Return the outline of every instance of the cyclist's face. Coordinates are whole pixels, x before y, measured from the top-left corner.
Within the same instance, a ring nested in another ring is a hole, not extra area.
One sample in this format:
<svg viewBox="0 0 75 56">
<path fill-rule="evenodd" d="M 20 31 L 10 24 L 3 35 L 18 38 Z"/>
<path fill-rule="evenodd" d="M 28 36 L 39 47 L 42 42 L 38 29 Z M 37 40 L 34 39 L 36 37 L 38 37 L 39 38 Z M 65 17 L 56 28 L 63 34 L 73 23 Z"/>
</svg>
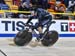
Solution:
<svg viewBox="0 0 75 56">
<path fill-rule="evenodd" d="M 36 17 L 37 13 L 37 12 L 35 12 L 34 14 Z"/>
</svg>

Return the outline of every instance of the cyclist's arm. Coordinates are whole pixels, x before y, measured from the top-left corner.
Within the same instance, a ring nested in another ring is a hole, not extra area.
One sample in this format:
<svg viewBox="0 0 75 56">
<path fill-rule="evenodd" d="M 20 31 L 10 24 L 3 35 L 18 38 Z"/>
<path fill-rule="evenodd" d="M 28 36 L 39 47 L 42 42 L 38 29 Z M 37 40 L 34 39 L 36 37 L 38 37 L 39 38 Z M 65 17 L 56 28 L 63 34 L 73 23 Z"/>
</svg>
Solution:
<svg viewBox="0 0 75 56">
<path fill-rule="evenodd" d="M 33 16 L 31 16 L 28 20 L 26 24 L 28 24 L 33 18 Z"/>
</svg>

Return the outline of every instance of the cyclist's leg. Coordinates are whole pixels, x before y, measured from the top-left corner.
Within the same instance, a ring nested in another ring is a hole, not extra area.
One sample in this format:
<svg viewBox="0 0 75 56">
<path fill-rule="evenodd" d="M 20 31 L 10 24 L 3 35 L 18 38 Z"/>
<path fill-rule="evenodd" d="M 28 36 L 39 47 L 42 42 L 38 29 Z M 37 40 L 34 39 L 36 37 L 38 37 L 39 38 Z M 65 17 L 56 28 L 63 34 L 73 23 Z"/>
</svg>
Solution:
<svg viewBox="0 0 75 56">
<path fill-rule="evenodd" d="M 41 39 L 43 35 L 43 29 L 44 25 L 48 25 L 48 22 L 51 22 L 52 18 L 51 15 L 49 16 L 47 16 L 45 20 L 43 20 L 39 23 L 38 23 L 35 25 L 39 33 L 39 37 L 37 37 Z"/>
<path fill-rule="evenodd" d="M 37 23 L 36 22 L 35 27 L 39 33 L 39 37 L 36 38 L 39 40 L 42 38 L 43 32 L 42 34 L 43 27 L 41 23 L 39 23 L 41 24 Z"/>
<path fill-rule="evenodd" d="M 41 39 L 43 34 L 42 30 L 43 32 L 43 28 L 40 26 L 37 28 L 39 33 L 39 38 Z"/>
</svg>

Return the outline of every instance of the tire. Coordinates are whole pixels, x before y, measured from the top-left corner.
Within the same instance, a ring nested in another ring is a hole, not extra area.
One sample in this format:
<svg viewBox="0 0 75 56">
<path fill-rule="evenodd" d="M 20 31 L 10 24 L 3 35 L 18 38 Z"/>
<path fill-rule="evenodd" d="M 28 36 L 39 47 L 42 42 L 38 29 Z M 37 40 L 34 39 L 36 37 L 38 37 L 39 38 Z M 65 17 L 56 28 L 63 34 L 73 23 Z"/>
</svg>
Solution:
<svg viewBox="0 0 75 56">
<path fill-rule="evenodd" d="M 17 33 L 14 39 L 14 43 L 19 46 L 23 46 L 28 44 L 32 39 L 32 33 L 25 30 L 23 31 L 21 31 Z"/>
<path fill-rule="evenodd" d="M 56 43 L 56 42 L 58 39 L 58 32 L 54 31 L 49 31 L 41 41 L 42 45 L 45 46 L 51 46 Z"/>
</svg>

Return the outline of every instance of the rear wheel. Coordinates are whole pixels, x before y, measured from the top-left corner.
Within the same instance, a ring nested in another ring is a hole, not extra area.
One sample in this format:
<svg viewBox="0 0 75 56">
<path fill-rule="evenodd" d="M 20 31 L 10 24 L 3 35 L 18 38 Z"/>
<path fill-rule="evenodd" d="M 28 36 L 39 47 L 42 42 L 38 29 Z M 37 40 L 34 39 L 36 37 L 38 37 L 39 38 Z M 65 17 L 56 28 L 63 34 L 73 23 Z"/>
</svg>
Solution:
<svg viewBox="0 0 75 56">
<path fill-rule="evenodd" d="M 23 46 L 28 44 L 32 39 L 32 33 L 27 31 L 28 30 L 26 30 L 18 32 L 14 39 L 14 43 L 19 46 Z"/>
<path fill-rule="evenodd" d="M 56 43 L 56 42 L 58 39 L 58 32 L 54 31 L 49 31 L 41 41 L 42 45 L 47 46 L 51 46 Z"/>
</svg>

